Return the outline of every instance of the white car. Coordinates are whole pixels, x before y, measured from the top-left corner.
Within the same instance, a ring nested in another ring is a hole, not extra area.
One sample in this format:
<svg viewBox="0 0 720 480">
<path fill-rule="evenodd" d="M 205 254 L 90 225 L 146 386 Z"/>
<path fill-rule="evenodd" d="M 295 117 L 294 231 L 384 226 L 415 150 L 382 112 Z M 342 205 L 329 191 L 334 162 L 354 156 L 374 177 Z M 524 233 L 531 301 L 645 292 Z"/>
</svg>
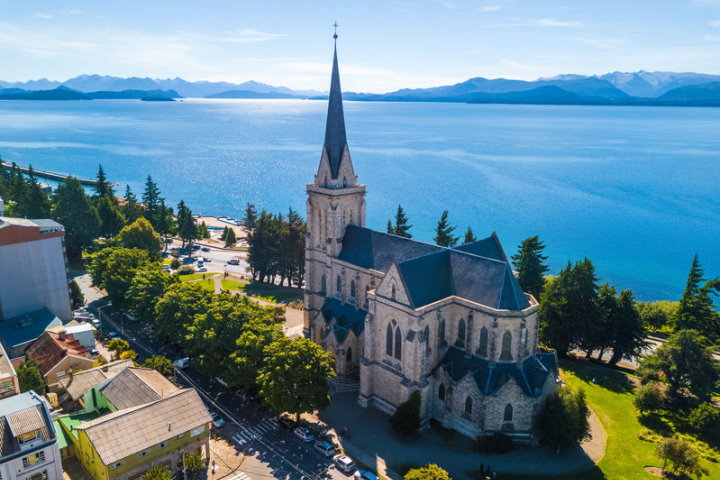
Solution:
<svg viewBox="0 0 720 480">
<path fill-rule="evenodd" d="M 303 441 L 303 442 L 308 443 L 312 442 L 314 439 L 314 437 L 307 428 L 302 427 L 298 427 L 293 431 L 294 435 Z"/>
<path fill-rule="evenodd" d="M 359 470 L 355 472 L 354 477 L 357 480 L 379 480 L 377 475 L 371 471 L 365 470 Z"/>
<path fill-rule="evenodd" d="M 353 472 L 356 468 L 352 459 L 345 455 L 337 455 L 333 457 L 333 461 L 337 468 L 341 471 L 345 473 L 349 473 Z"/>
<path fill-rule="evenodd" d="M 176 367 L 180 369 L 184 369 L 188 367 L 190 362 L 190 359 L 186 357 L 187 358 L 184 358 L 178 359 L 173 362 Z"/>
<path fill-rule="evenodd" d="M 335 446 L 330 443 L 326 441 L 317 441 L 312 447 L 319 452 L 324 456 L 329 458 L 336 454 L 336 450 Z"/>
</svg>

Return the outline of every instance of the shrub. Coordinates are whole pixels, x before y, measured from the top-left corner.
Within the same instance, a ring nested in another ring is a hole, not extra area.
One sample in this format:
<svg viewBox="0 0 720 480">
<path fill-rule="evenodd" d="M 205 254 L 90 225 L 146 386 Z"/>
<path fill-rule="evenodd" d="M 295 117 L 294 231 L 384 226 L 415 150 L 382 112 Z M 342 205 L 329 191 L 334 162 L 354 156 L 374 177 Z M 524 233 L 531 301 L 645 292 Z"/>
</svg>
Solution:
<svg viewBox="0 0 720 480">
<path fill-rule="evenodd" d="M 698 453 L 686 440 L 676 437 L 663 439 L 656 445 L 656 453 L 663 462 L 663 471 L 665 471 L 669 464 L 670 470 L 673 474 L 690 475 L 700 477 L 708 472 L 700 465 L 700 457 Z"/>
<path fill-rule="evenodd" d="M 182 264 L 178 258 L 173 258 L 170 263 L 170 267 L 175 270 L 176 270 L 181 267 Z"/>
<path fill-rule="evenodd" d="M 560 389 L 557 393 L 548 397 L 539 415 L 537 426 L 540 439 L 542 443 L 558 449 L 578 444 L 584 440 L 591 437 L 588 419 L 590 412 L 586 404 L 585 395 L 583 389 L 576 392 L 566 387 Z"/>
<path fill-rule="evenodd" d="M 509 452 L 512 448 L 512 439 L 508 436 L 502 433 L 497 432 L 489 436 L 479 436 L 475 442 L 475 448 L 478 452 L 488 454 L 501 454 Z"/>
<path fill-rule="evenodd" d="M 435 464 L 429 464 L 425 466 L 410 469 L 404 476 L 404 480 L 453 480 L 449 477 L 449 473 Z"/>
<path fill-rule="evenodd" d="M 176 273 L 179 275 L 185 275 L 194 273 L 194 269 L 192 266 L 188 265 L 184 265 L 177 268 Z"/>
<path fill-rule="evenodd" d="M 663 406 L 664 400 L 664 395 L 660 385 L 655 382 L 650 382 L 640 387 L 637 391 L 633 400 L 634 405 L 643 416 L 647 412 L 652 412 L 658 410 Z"/>
<path fill-rule="evenodd" d="M 687 420 L 689 426 L 697 432 L 707 432 L 709 431 L 720 422 L 720 410 L 709 403 L 709 401 L 701 404 L 697 407 L 690 411 Z"/>
<path fill-rule="evenodd" d="M 420 419 L 421 397 L 419 391 L 414 391 L 411 395 L 409 399 L 398 407 L 394 415 L 391 416 L 389 421 L 394 431 L 407 435 L 413 434 L 417 432 L 420 426 Z"/>
</svg>

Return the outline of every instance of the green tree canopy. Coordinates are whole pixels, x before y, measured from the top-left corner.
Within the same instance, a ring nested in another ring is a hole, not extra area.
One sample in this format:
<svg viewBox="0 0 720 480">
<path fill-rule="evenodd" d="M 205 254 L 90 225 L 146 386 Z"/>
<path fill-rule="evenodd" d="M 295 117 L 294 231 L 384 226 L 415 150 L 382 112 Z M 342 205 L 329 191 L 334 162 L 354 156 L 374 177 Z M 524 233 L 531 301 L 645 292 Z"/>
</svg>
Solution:
<svg viewBox="0 0 720 480">
<path fill-rule="evenodd" d="M 113 237 L 125 226 L 125 219 L 120 209 L 114 200 L 107 196 L 101 196 L 96 202 L 98 215 L 100 222 L 100 235 L 107 237 Z"/>
<path fill-rule="evenodd" d="M 71 261 L 80 259 L 83 248 L 89 246 L 98 235 L 100 223 L 97 212 L 91 204 L 80 183 L 74 177 L 69 177 L 57 189 L 55 193 L 55 203 L 51 214 L 52 218 L 64 226 L 66 247 L 68 256 Z"/>
<path fill-rule="evenodd" d="M 19 217 L 38 219 L 50 217 L 51 207 L 50 198 L 38 181 L 31 166 L 30 165 L 27 181 L 20 172 L 16 178 L 17 183 L 24 182 L 24 187 L 17 187 L 21 191 L 15 199 L 16 203 L 13 208 L 12 213 Z"/>
<path fill-rule="evenodd" d="M 85 304 L 85 299 L 81 289 L 75 280 L 70 281 L 70 292 L 72 307 L 73 309 L 77 309 L 81 307 Z"/>
<path fill-rule="evenodd" d="M 115 204 L 114 190 L 111 182 L 108 181 L 102 165 L 99 165 L 96 182 L 94 187 L 96 194 L 95 193 L 96 198 L 100 198 L 105 197 L 110 198 Z"/>
<path fill-rule="evenodd" d="M 288 412 L 296 415 L 324 408 L 329 404 L 329 387 L 328 380 L 335 376 L 331 355 L 325 351 L 317 344 L 306 338 L 299 338 L 291 340 L 286 337 L 282 338 L 268 346 L 265 350 L 267 361 L 258 376 L 258 383 L 261 388 L 260 393 L 269 406 L 279 412 Z"/>
<path fill-rule="evenodd" d="M 672 474 L 691 475 L 699 478 L 704 474 L 708 473 L 706 469 L 702 467 L 699 453 L 685 440 L 678 437 L 662 438 L 656 446 L 656 454 L 663 462 L 663 473 L 669 465 Z"/>
<path fill-rule="evenodd" d="M 410 469 L 404 476 L 404 480 L 452 480 L 447 471 L 435 464 L 429 464 L 424 466 Z"/>
<path fill-rule="evenodd" d="M 152 177 L 148 175 L 145 185 L 145 189 L 142 195 L 142 199 L 145 211 L 145 218 L 152 224 L 154 228 L 158 228 L 158 224 L 160 221 L 161 214 L 160 209 L 160 191 L 156 183 L 152 179 Z"/>
<path fill-rule="evenodd" d="M 211 238 L 210 232 L 205 221 L 204 222 L 203 220 L 198 229 L 198 232 L 199 238 L 203 239 L 207 239 Z"/>
<path fill-rule="evenodd" d="M 714 279 L 707 282 L 703 277 L 704 272 L 700 264 L 697 253 L 694 257 L 684 293 L 680 301 L 676 324 L 677 329 L 692 329 L 713 340 L 720 337 L 720 316 L 715 312 L 711 294 L 720 294 L 720 279 Z"/>
<path fill-rule="evenodd" d="M 389 219 L 388 222 L 388 233 L 408 238 L 413 238 L 409 231 L 412 225 L 409 224 L 409 220 L 406 215 L 402 207 L 399 203 L 397 209 L 394 219 L 395 221 L 394 225 Z"/>
<path fill-rule="evenodd" d="M 470 225 L 468 227 L 464 235 L 463 244 L 467 244 L 476 242 L 478 239 L 476 235 L 474 233 Z"/>
<path fill-rule="evenodd" d="M 190 246 L 193 240 L 198 239 L 198 229 L 192 214 L 192 212 L 181 199 L 177 209 L 177 232 L 183 243 L 183 248 L 187 242 Z"/>
<path fill-rule="evenodd" d="M 136 272 L 126 293 L 125 297 L 126 305 L 135 318 L 139 321 L 145 324 L 150 324 L 154 322 L 155 312 L 156 305 L 163 296 L 167 287 L 177 279 L 162 271 L 158 264 L 152 263 L 139 268 Z"/>
<path fill-rule="evenodd" d="M 162 356 L 151 356 L 144 361 L 143 367 L 157 370 L 160 373 L 166 377 L 171 377 L 173 374 L 173 365 L 171 361 L 166 357 Z"/>
<path fill-rule="evenodd" d="M 437 245 L 447 247 L 452 247 L 456 245 L 459 239 L 458 237 L 453 235 L 456 227 L 450 225 L 448 219 L 449 214 L 448 210 L 444 210 L 436 228 L 436 233 L 434 240 Z"/>
<path fill-rule="evenodd" d="M 114 353 L 116 358 L 118 358 L 122 352 L 128 351 L 130 347 L 128 342 L 126 340 L 119 338 L 115 338 L 109 342 L 107 347 L 109 351 Z"/>
<path fill-rule="evenodd" d="M 571 447 L 591 437 L 589 422 L 590 411 L 586 404 L 584 390 L 575 391 L 565 386 L 547 398 L 544 406 L 540 412 L 538 420 L 538 431 L 542 443 L 557 449 Z"/>
<path fill-rule="evenodd" d="M 135 248 L 131 249 L 119 247 L 110 247 L 102 250 L 92 255 L 92 259 L 89 268 L 94 284 L 106 290 L 114 305 L 121 308 L 126 305 L 125 296 L 138 269 L 145 266 L 149 263 L 148 252 Z"/>
<path fill-rule="evenodd" d="M 237 240 L 234 230 L 235 229 L 229 228 L 227 232 L 227 234 L 225 238 L 225 245 L 226 247 L 233 246 L 236 244 Z"/>
<path fill-rule="evenodd" d="M 142 477 L 143 480 L 173 480 L 173 475 L 171 471 L 165 467 L 161 465 L 156 465 L 147 470 Z"/>
<path fill-rule="evenodd" d="M 46 384 L 37 364 L 33 359 L 28 359 L 20 364 L 16 371 L 19 385 L 21 392 L 34 391 L 42 396 L 46 391 Z"/>
<path fill-rule="evenodd" d="M 144 211 L 142 207 L 138 204 L 136 195 L 132 191 L 129 185 L 126 185 L 126 189 L 124 197 L 126 201 L 122 208 L 122 212 L 125 219 L 127 223 L 131 223 L 139 218 L 144 215 Z"/>
<path fill-rule="evenodd" d="M 204 289 L 198 283 L 175 283 L 170 285 L 156 305 L 155 312 L 156 332 L 160 337 L 179 345 L 185 345 L 185 336 L 193 322 L 195 316 L 205 311 L 211 300 L 212 294 Z"/>
<path fill-rule="evenodd" d="M 242 332 L 236 341 L 236 349 L 230 356 L 234 364 L 229 366 L 225 379 L 231 386 L 242 387 L 254 391 L 258 391 L 258 373 L 265 364 L 266 358 L 264 351 L 266 347 L 282 338 L 284 334 L 280 323 L 276 322 L 268 311 L 268 315 L 250 320 L 243 325 Z"/>
<path fill-rule="evenodd" d="M 544 263 L 548 257 L 542 254 L 546 246 L 540 241 L 539 236 L 533 236 L 522 241 L 518 249 L 518 253 L 511 257 L 514 265 L 518 273 L 518 280 L 523 290 L 532 294 L 538 300 L 545 286 L 545 275 L 550 268 Z"/>
<path fill-rule="evenodd" d="M 139 249 L 146 251 L 149 257 L 153 259 L 159 259 L 161 251 L 161 241 L 159 236 L 149 221 L 142 217 L 140 217 L 131 224 L 123 228 L 118 234 L 114 243 L 121 247 Z"/>
<path fill-rule="evenodd" d="M 248 232 L 254 229 L 257 218 L 257 213 L 256 208 L 252 203 L 247 203 L 245 210 L 244 223 L 245 228 Z"/>
<path fill-rule="evenodd" d="M 614 351 L 609 361 L 609 365 L 615 365 L 622 359 L 629 360 L 639 355 L 647 343 L 645 339 L 647 332 L 636 307 L 634 298 L 630 290 L 623 290 L 617 298 L 615 307 L 608 318 L 605 337 L 607 341 L 607 346 Z"/>
<path fill-rule="evenodd" d="M 420 427 L 421 399 L 420 392 L 416 389 L 407 401 L 401 404 L 393 415 L 389 419 L 391 425 L 394 431 L 407 435 L 416 434 Z"/>
</svg>

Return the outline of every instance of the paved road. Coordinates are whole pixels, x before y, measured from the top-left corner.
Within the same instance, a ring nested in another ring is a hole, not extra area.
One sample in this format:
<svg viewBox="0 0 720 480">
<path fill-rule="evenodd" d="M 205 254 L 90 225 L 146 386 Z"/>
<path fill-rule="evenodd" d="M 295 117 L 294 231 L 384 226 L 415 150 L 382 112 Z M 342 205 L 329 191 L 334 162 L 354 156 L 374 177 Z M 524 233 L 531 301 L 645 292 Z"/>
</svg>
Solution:
<svg viewBox="0 0 720 480">
<path fill-rule="evenodd" d="M 250 477 L 265 478 L 269 475 L 277 479 L 300 480 L 319 479 L 346 480 L 350 478 L 331 466 L 332 462 L 313 449 L 310 444 L 304 444 L 291 433 L 278 426 L 273 412 L 241 391 L 227 388 L 213 378 L 203 375 L 189 367 L 183 370 L 176 369 L 177 381 L 183 385 L 196 388 L 210 408 L 216 410 L 227 420 L 227 424 L 219 430 L 220 434 L 247 457 L 240 469 L 246 471 Z M 181 354 L 142 332 L 128 329 L 129 322 L 124 322 L 125 338 L 141 358 L 157 354 L 163 354 L 171 358 L 176 358 Z M 120 325 L 110 319 L 108 315 L 102 315 L 101 320 L 105 328 L 121 331 Z M 252 472 L 244 466 L 249 462 L 256 465 Z"/>
<path fill-rule="evenodd" d="M 247 269 L 248 265 L 246 261 L 247 253 L 243 251 L 233 250 L 216 247 L 206 247 L 211 250 L 207 252 L 200 250 L 196 250 L 193 254 L 194 260 L 192 264 L 196 268 L 196 261 L 198 258 L 207 257 L 211 259 L 210 262 L 206 262 L 205 265 L 209 273 L 218 272 L 222 273 L 226 271 L 230 274 L 239 275 L 248 275 Z M 168 244 L 168 251 L 173 248 L 178 248 L 182 245 L 180 240 L 174 239 L 172 244 Z M 231 258 L 236 258 L 240 260 L 239 265 L 231 265 L 227 263 Z M 184 259 L 185 255 L 179 258 Z"/>
</svg>

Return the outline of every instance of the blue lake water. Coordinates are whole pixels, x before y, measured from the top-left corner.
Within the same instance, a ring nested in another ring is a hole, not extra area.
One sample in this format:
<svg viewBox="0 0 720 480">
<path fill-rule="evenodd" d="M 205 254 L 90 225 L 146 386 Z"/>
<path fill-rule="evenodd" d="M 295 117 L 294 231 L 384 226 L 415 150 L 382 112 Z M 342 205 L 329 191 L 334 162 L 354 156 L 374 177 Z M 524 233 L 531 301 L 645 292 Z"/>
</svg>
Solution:
<svg viewBox="0 0 720 480">
<path fill-rule="evenodd" d="M 699 254 L 708 276 L 720 276 L 720 109 L 700 108 L 474 105 L 430 103 L 389 103 L 345 102 L 349 144 L 356 172 L 368 189 L 367 208 L 368 226 L 382 230 L 399 202 L 407 209 L 415 238 L 430 241 L 440 213 L 446 208 L 461 234 L 469 224 L 479 236 L 496 231 L 510 255 L 522 239 L 540 233 L 554 274 L 568 261 L 589 257 L 596 264 L 600 277 L 622 288 L 632 288 L 640 299 L 677 299 L 681 295 L 694 252 Z M 187 100 L 175 103 L 97 100 L 86 102 L 0 101 L 0 154 L 3 159 L 48 170 L 93 178 L 101 162 L 112 181 L 130 185 L 139 197 L 146 175 L 151 174 L 170 203 L 184 199 L 196 213 L 241 216 L 246 201 L 274 211 L 305 210 L 305 184 L 311 181 L 318 164 L 324 133 L 326 103 L 321 101 L 237 100 Z"/>
</svg>

